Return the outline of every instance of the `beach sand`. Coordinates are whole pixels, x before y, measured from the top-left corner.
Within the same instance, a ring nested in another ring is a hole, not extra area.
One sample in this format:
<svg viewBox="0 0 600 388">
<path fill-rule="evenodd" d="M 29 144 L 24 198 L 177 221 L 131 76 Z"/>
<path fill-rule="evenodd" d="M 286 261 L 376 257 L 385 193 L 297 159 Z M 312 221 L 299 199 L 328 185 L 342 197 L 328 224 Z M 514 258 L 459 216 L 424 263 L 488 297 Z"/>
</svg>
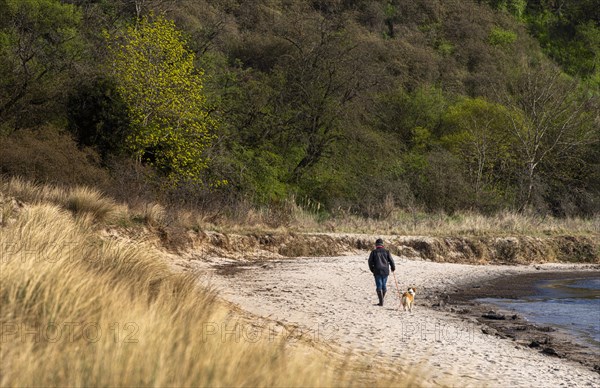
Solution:
<svg viewBox="0 0 600 388">
<path fill-rule="evenodd" d="M 559 264 L 542 264 L 522 266 L 472 265 L 416 261 L 395 257 L 397 266 L 396 276 L 401 290 L 414 285 L 417 289 L 413 313 L 399 311 L 399 300 L 392 274 L 388 280 L 388 292 L 384 307 L 376 306 L 377 301 L 373 278 L 367 267 L 367 253 L 357 255 L 334 257 L 282 259 L 253 262 L 228 261 L 220 258 L 189 260 L 185 266 L 204 274 L 202 281 L 218 288 L 220 296 L 253 314 L 286 324 L 297 325 L 319 340 L 334 343 L 354 355 L 367 357 L 374 363 L 385 363 L 409 371 L 420 371 L 427 384 L 434 385 L 509 387 L 547 387 L 551 386 L 586 387 L 600 386 L 600 374 L 573 360 L 546 355 L 516 340 L 497 335 L 473 315 L 447 308 L 466 288 L 483 287 L 500 277 L 534 273 L 581 270 L 581 265 Z M 594 266 L 582 266 L 591 271 Z"/>
</svg>

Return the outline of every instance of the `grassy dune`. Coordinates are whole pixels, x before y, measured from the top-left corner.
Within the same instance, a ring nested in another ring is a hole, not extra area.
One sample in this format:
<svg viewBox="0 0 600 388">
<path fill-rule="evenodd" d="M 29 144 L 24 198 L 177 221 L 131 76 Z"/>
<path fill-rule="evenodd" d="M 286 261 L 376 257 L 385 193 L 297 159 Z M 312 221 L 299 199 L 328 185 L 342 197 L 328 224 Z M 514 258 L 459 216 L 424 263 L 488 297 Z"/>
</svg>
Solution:
<svg viewBox="0 0 600 388">
<path fill-rule="evenodd" d="M 371 359 L 358 360 L 335 354 L 313 337 L 293 342 L 287 335 L 267 335 L 260 322 L 236 311 L 219 299 L 214 291 L 199 284 L 193 275 L 173 272 L 160 251 L 145 239 L 159 228 L 175 226 L 181 230 L 208 229 L 240 230 L 244 228 L 274 228 L 269 213 L 247 212 L 247 219 L 232 217 L 224 219 L 217 225 L 205 222 L 199 215 L 188 212 L 173 214 L 154 202 L 133 210 L 85 187 L 65 188 L 33 184 L 18 178 L 0 178 L 0 386 L 98 386 L 286 386 L 419 385 L 427 375 L 391 374 L 370 366 Z M 408 220 L 400 213 L 379 222 L 344 216 L 333 223 L 318 221 L 316 214 L 292 206 L 285 221 L 275 229 L 307 231 L 342 230 L 361 232 L 421 234 L 488 233 L 597 234 L 600 229 L 598 220 L 556 220 L 506 214 L 491 218 L 468 215 Z M 98 232 L 105 227 L 145 228 L 140 238 L 111 239 Z"/>
<path fill-rule="evenodd" d="M 2 345 L 0 349 L 0 386 L 47 386 L 51 385 L 86 386 L 280 386 L 356 385 L 360 383 L 401 384 L 399 380 L 371 381 L 365 365 L 343 366 L 347 359 L 331 357 L 308 346 L 287 346 L 286 338 L 250 340 L 233 336 L 223 337 L 218 329 L 223 324 L 230 328 L 249 324 L 217 299 L 213 291 L 198 286 L 193 276 L 173 273 L 157 251 L 141 242 L 127 243 L 100 238 L 96 232 L 98 221 L 120 216 L 122 208 L 89 189 L 64 190 L 27 184 L 21 181 L 4 182 L 0 196 L 2 219 L 0 226 L 1 261 L 0 286 Z M 16 210 L 14 201 L 6 201 L 7 190 L 30 203 Z"/>
</svg>

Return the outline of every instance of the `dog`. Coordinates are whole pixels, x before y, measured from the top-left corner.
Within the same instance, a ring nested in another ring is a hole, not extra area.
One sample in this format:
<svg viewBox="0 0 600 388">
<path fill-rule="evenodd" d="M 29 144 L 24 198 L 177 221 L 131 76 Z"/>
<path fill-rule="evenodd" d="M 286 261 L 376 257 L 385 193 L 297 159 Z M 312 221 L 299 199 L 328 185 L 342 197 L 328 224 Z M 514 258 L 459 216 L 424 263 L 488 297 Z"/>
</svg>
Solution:
<svg viewBox="0 0 600 388">
<path fill-rule="evenodd" d="M 404 311 L 409 310 L 407 311 L 412 312 L 412 306 L 414 302 L 414 296 L 416 293 L 416 288 L 414 287 L 409 287 L 407 292 L 405 292 L 402 296 L 401 301 Z"/>
</svg>

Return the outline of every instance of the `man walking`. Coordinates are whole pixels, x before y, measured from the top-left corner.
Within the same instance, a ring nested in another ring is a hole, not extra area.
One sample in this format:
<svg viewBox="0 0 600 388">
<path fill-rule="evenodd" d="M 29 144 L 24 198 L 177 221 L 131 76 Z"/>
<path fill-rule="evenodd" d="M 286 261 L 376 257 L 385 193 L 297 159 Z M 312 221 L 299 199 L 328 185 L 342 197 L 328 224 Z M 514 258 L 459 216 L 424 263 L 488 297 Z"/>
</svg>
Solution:
<svg viewBox="0 0 600 388">
<path fill-rule="evenodd" d="M 375 278 L 376 290 L 379 301 L 378 306 L 383 306 L 383 302 L 386 292 L 386 285 L 390 267 L 393 273 L 395 270 L 395 264 L 389 251 L 384 248 L 383 241 L 380 237 L 375 242 L 376 248 L 371 251 L 368 261 L 369 267 Z"/>
</svg>

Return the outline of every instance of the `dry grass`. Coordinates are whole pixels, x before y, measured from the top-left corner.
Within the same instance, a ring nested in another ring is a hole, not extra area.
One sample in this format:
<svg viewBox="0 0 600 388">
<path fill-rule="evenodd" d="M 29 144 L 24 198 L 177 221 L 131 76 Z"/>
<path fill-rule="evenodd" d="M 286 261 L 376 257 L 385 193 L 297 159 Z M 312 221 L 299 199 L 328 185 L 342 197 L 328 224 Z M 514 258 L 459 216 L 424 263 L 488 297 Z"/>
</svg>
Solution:
<svg viewBox="0 0 600 388">
<path fill-rule="evenodd" d="M 52 203 L 83 217 L 90 217 L 96 221 L 114 223 L 120 221 L 129 225 L 142 224 L 152 227 L 158 227 L 167 224 L 195 230 L 212 230 L 222 232 L 250 233 L 263 232 L 332 232 L 401 235 L 456 236 L 563 235 L 597 235 L 600 231 L 600 214 L 587 218 L 561 218 L 504 211 L 489 217 L 476 213 L 435 214 L 389 208 L 384 219 L 364 218 L 339 209 L 333 214 L 325 214 L 318 203 L 304 201 L 300 206 L 293 198 L 272 207 L 255 208 L 246 203 L 216 213 L 205 214 L 189 209 L 166 209 L 163 205 L 154 202 L 138 205 L 134 210 L 105 197 L 95 190 L 85 187 L 64 188 L 48 185 L 38 185 L 18 178 L 0 178 L 0 190 L 6 197 L 33 204 Z"/>
<path fill-rule="evenodd" d="M 372 231 L 384 230 L 391 234 L 404 235 L 459 236 L 498 235 L 555 235 L 564 234 L 579 235 L 596 234 L 600 232 L 600 215 L 588 219 L 578 218 L 558 218 L 529 214 L 523 214 L 507 211 L 498 213 L 492 216 L 487 216 L 475 213 L 457 213 L 453 215 L 439 214 L 411 213 L 396 209 L 386 220 L 376 221 L 347 217 L 339 219 L 339 229 L 361 229 Z"/>
<path fill-rule="evenodd" d="M 508 211 L 501 212 L 491 216 L 468 212 L 456 213 L 452 215 L 414 212 L 396 208 L 384 219 L 365 218 L 340 210 L 333 214 L 325 214 L 312 208 L 305 208 L 297 205 L 292 202 L 288 202 L 286 211 L 269 209 L 245 209 L 233 212 L 229 217 L 222 217 L 216 222 L 209 222 L 196 216 L 195 228 L 225 232 L 329 232 L 400 235 L 415 236 L 501 236 L 524 235 L 532 236 L 545 235 L 597 235 L 600 231 L 600 214 L 588 218 L 558 218 L 533 214 L 524 214 Z"/>
<path fill-rule="evenodd" d="M 71 211 L 74 215 L 82 217 L 88 217 L 98 222 L 103 222 L 115 217 L 122 216 L 127 213 L 127 209 L 124 205 L 119 205 L 112 200 L 104 196 L 96 190 L 85 186 L 76 186 L 72 188 L 67 188 L 50 185 L 35 184 L 18 177 L 8 178 L 1 177 L 0 180 L 0 191 L 8 198 L 13 198 L 19 201 L 32 204 L 54 204 L 64 209 Z"/>
<path fill-rule="evenodd" d="M 2 190 L 34 202 L 11 216 L 13 221 L 0 227 L 1 260 L 0 285 L 2 344 L 0 351 L 0 386 L 298 386 L 407 385 L 417 381 L 380 380 L 364 365 L 349 365 L 306 347 L 289 347 L 284 338 L 246 337 L 239 331 L 224 337 L 221 327 L 246 329 L 250 322 L 242 319 L 219 301 L 213 291 L 199 287 L 194 276 L 172 273 L 167 264 L 154 249 L 141 243 L 127 243 L 99 238 L 96 233 L 98 217 L 105 214 L 106 207 L 88 206 L 103 200 L 87 191 L 63 192 L 55 188 L 25 187 L 18 182 L 3 183 Z M 86 204 L 78 204 L 67 211 L 74 197 Z"/>
<path fill-rule="evenodd" d="M 161 205 L 157 203 L 151 203 L 145 205 L 143 212 L 143 219 L 146 224 L 152 226 L 157 226 L 162 224 L 165 220 L 166 213 L 165 208 Z"/>
<path fill-rule="evenodd" d="M 95 190 L 87 187 L 76 187 L 68 193 L 65 204 L 67 209 L 71 210 L 74 214 L 83 215 L 87 214 L 95 220 L 98 221 L 105 221 L 111 212 L 116 212 L 116 204 L 112 201 L 103 197 L 102 195 Z"/>
<path fill-rule="evenodd" d="M 63 203 L 66 199 L 66 194 L 65 190 L 51 185 L 46 185 L 36 184 L 19 177 L 5 178 L 7 177 L 0 177 L 0 191 L 7 197 L 11 197 L 24 202 L 33 204 L 50 203 Z"/>
</svg>

